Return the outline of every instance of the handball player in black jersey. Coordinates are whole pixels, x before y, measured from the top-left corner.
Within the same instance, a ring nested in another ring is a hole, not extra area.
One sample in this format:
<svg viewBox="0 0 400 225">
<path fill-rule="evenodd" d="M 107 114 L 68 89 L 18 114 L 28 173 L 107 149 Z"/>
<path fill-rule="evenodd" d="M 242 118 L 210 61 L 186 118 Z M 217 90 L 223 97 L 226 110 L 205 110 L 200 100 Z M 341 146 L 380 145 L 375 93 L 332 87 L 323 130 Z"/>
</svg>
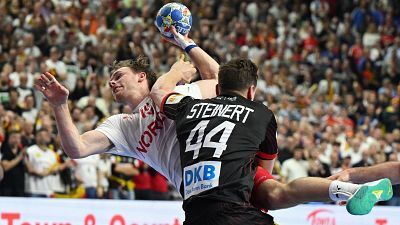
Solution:
<svg viewBox="0 0 400 225">
<path fill-rule="evenodd" d="M 272 218 L 249 204 L 250 191 L 253 187 L 251 203 L 256 207 L 267 209 L 280 209 L 311 201 L 347 201 L 346 208 L 349 213 L 355 215 L 367 215 L 378 201 L 387 201 L 392 195 L 390 179 L 383 179 L 363 184 L 356 184 L 313 177 L 299 178 L 285 185 L 277 181 L 270 175 L 277 151 L 276 140 L 276 121 L 270 110 L 260 104 L 249 101 L 254 98 L 257 75 L 257 68 L 250 60 L 243 60 L 234 60 L 220 67 L 218 77 L 219 86 L 217 88 L 221 95 L 210 100 L 198 100 L 171 92 L 187 71 L 182 71 L 180 67 L 173 65 L 170 71 L 159 78 L 153 88 L 150 94 L 155 103 L 160 106 L 162 111 L 170 118 L 176 120 L 176 132 L 179 140 L 183 181 L 180 190 L 184 200 L 184 208 L 186 215 L 186 224 L 272 224 Z M 253 171 L 258 164 L 256 173 Z M 248 180 L 253 177 L 253 183 Z M 188 80 L 186 76 L 183 80 Z"/>
<path fill-rule="evenodd" d="M 165 96 L 161 106 L 166 116 L 176 121 L 176 130 L 181 152 L 181 161 L 183 173 L 183 183 L 180 190 L 184 200 L 183 207 L 185 211 L 185 224 L 273 224 L 272 217 L 262 212 L 250 204 L 250 196 L 253 186 L 256 167 L 260 160 L 270 160 L 275 158 L 277 154 L 277 145 L 276 136 L 277 124 L 273 113 L 264 105 L 253 101 L 257 80 L 257 67 L 248 59 L 239 59 L 231 61 L 220 67 L 218 89 L 220 94 L 213 99 L 200 100 L 174 93 Z"/>
</svg>

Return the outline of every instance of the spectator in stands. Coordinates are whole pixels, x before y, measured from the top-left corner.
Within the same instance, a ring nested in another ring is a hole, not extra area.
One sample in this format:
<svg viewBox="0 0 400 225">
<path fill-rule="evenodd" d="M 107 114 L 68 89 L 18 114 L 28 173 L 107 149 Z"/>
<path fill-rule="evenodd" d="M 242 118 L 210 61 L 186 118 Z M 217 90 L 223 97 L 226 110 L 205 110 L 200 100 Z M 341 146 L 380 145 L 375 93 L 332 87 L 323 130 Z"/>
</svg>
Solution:
<svg viewBox="0 0 400 225">
<path fill-rule="evenodd" d="M 51 71 L 54 76 L 58 76 L 57 77 L 60 81 L 64 81 L 66 78 L 67 71 L 65 63 L 63 61 L 59 60 L 60 58 L 60 52 L 59 48 L 54 46 L 55 47 L 51 47 L 50 52 L 50 58 L 47 60 L 45 62 L 48 71 Z"/>
<path fill-rule="evenodd" d="M 139 160 L 135 160 L 134 163 L 135 167 L 139 172 L 137 175 L 133 176 L 133 180 L 135 184 L 135 198 L 138 200 L 149 200 L 152 198 L 151 181 L 151 177 L 149 173 L 149 166 L 141 161 Z"/>
<path fill-rule="evenodd" d="M 24 110 L 19 104 L 18 98 L 19 100 L 19 95 L 20 95 L 16 88 L 10 88 L 9 91 L 9 99 L 8 104 L 4 104 L 5 109 L 8 110 L 15 112 L 17 115 L 21 116 Z"/>
<path fill-rule="evenodd" d="M 309 154 L 309 165 L 308 176 L 319 177 L 328 177 L 331 175 L 329 167 L 330 166 L 326 164 L 321 162 L 318 157 L 319 153 L 319 150 L 317 149 L 312 149 Z"/>
<path fill-rule="evenodd" d="M 38 109 L 35 106 L 35 100 L 33 95 L 29 95 L 25 97 L 24 104 L 24 110 L 22 113 L 22 117 L 28 121 L 33 123 L 36 122 L 36 117 L 38 113 Z"/>
<path fill-rule="evenodd" d="M 36 144 L 31 146 L 27 148 L 26 152 L 27 156 L 27 160 L 25 162 L 27 168 L 28 174 L 26 192 L 29 196 L 34 197 L 47 197 L 51 196 L 54 192 L 53 186 L 54 182 L 51 175 L 52 173 L 56 173 L 58 170 L 57 160 L 55 152 L 51 150 L 48 146 L 50 142 L 50 135 L 48 131 L 44 129 L 42 129 L 36 132 Z"/>
<path fill-rule="evenodd" d="M 26 55 L 33 58 L 33 59 L 37 59 L 41 56 L 41 52 L 39 48 L 35 45 L 34 41 L 34 37 L 32 33 L 25 33 L 24 37 L 23 42 L 25 48 L 24 51 L 25 55 Z"/>
<path fill-rule="evenodd" d="M 18 87 L 17 88 L 18 94 L 19 92 L 19 97 L 18 102 L 19 104 L 23 104 L 23 102 L 26 96 L 30 95 L 34 96 L 34 91 L 32 87 L 32 84 L 28 85 L 29 79 L 27 73 L 21 73 L 19 79 L 20 79 L 20 83 Z M 31 83 L 33 82 L 33 78 L 31 78 Z"/>
<path fill-rule="evenodd" d="M 110 187 L 110 199 L 120 199 L 135 200 L 135 189 L 136 184 L 133 180 L 133 177 L 139 174 L 139 172 L 134 163 L 138 163 L 138 161 L 132 158 L 128 157 L 116 156 L 112 156 L 111 159 L 112 164 L 111 165 L 111 176 L 109 177 Z"/>
<path fill-rule="evenodd" d="M 151 197 L 152 200 L 168 200 L 170 199 L 168 187 L 168 182 L 166 178 L 155 170 L 151 168 L 150 167 L 149 171 L 151 178 L 151 188 L 152 192 Z"/>
<path fill-rule="evenodd" d="M 99 168 L 99 185 L 97 189 L 97 194 L 98 198 L 109 198 L 109 179 L 111 175 L 112 161 L 111 163 L 110 155 L 108 154 L 102 154 L 100 155 Z"/>
<path fill-rule="evenodd" d="M 85 197 L 90 199 L 97 198 L 97 189 L 100 185 L 99 184 L 99 172 L 100 156 L 98 155 L 92 155 L 85 158 L 78 159 L 74 159 L 75 165 L 76 163 L 75 176 L 79 183 L 85 187 Z"/>
<path fill-rule="evenodd" d="M 303 149 L 299 148 L 295 148 L 293 154 L 294 154 L 293 158 L 291 158 L 283 162 L 281 174 L 283 175 L 283 181 L 286 182 L 290 182 L 295 179 L 308 176 L 309 164 L 310 163 L 302 159 L 303 155 Z"/>
<path fill-rule="evenodd" d="M 33 125 L 33 123 L 26 120 L 25 119 L 23 123 L 21 126 L 21 132 L 20 130 L 22 145 L 25 146 L 31 146 L 35 144 L 34 123 Z"/>
<path fill-rule="evenodd" d="M 1 164 L 2 169 L 4 169 L 4 180 L 0 184 L 0 196 L 8 196 L 21 197 L 25 196 L 25 167 L 24 163 L 25 151 L 26 149 L 22 146 L 21 137 L 20 133 L 14 132 L 10 132 L 4 143 L 1 148 L 2 155 Z"/>
</svg>

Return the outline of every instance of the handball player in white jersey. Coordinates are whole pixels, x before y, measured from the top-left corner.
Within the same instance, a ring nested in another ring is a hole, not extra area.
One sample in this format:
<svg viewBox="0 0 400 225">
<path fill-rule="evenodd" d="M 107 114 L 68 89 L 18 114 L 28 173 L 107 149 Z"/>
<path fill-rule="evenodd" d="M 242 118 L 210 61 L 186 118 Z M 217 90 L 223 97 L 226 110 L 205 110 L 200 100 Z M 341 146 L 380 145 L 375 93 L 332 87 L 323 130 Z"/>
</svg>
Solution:
<svg viewBox="0 0 400 225">
<path fill-rule="evenodd" d="M 135 60 L 127 60 L 114 63 L 109 83 L 115 100 L 123 104 L 129 105 L 133 112 L 132 114 L 120 114 L 109 117 L 105 122 L 95 129 L 80 135 L 71 118 L 67 102 L 69 91 L 63 86 L 49 73 L 42 74 L 35 84 L 35 88 L 43 93 L 53 109 L 59 134 L 61 139 L 63 149 L 70 158 L 82 158 L 94 154 L 109 153 L 137 158 L 143 161 L 161 173 L 179 190 L 182 180 L 182 174 L 179 153 L 179 145 L 176 138 L 175 126 L 171 120 L 165 118 L 149 96 L 151 88 L 156 80 L 156 74 L 151 71 L 149 62 L 144 58 L 140 57 Z M 260 208 L 275 209 L 290 207 L 304 202 L 313 201 L 346 200 L 355 195 L 362 186 L 315 178 L 307 178 L 299 179 L 286 185 L 273 180 L 269 173 L 273 161 L 263 165 L 267 170 L 260 170 L 255 177 L 254 201 Z M 217 83 L 216 78 L 219 66 L 212 58 L 187 37 L 178 34 L 172 29 L 175 35 L 175 40 L 169 40 L 186 51 L 202 76 L 203 80 L 190 84 L 177 87 L 174 91 L 197 98 L 210 98 L 216 95 L 215 88 Z M 161 77 L 163 83 L 175 87 L 175 83 L 168 82 L 170 78 L 180 76 L 181 80 L 188 81 L 196 69 L 190 63 L 180 60 L 172 66 L 170 72 Z M 355 214 L 368 214 L 375 202 L 366 202 L 367 206 L 356 210 Z M 387 199 L 377 198 L 376 201 Z"/>
</svg>

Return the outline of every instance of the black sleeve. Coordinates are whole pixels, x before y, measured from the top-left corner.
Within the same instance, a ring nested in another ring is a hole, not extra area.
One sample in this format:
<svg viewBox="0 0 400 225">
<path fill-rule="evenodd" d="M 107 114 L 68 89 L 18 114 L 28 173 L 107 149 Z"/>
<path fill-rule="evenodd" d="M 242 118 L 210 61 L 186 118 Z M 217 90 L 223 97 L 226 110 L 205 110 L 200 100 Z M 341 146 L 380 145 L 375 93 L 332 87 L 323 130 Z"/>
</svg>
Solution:
<svg viewBox="0 0 400 225">
<path fill-rule="evenodd" d="M 277 131 L 277 123 L 274 115 L 271 112 L 271 118 L 268 124 L 264 141 L 260 144 L 259 150 L 257 153 L 257 157 L 262 159 L 265 160 L 271 160 L 275 158 L 276 158 L 278 151 L 277 141 L 276 137 Z"/>
<path fill-rule="evenodd" d="M 177 116 L 181 113 L 184 112 L 188 104 L 189 103 L 194 100 L 194 98 L 177 93 L 170 93 L 164 97 L 161 103 L 161 112 L 165 114 L 169 119 L 176 120 Z"/>
</svg>

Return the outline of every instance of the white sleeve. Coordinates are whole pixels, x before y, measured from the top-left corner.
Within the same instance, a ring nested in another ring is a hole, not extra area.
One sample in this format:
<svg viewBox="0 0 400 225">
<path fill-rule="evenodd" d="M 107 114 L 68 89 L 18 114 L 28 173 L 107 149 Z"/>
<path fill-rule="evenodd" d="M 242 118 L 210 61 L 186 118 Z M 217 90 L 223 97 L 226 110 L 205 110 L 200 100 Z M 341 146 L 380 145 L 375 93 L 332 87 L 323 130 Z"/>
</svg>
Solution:
<svg viewBox="0 0 400 225">
<path fill-rule="evenodd" d="M 106 152 L 121 155 L 125 155 L 123 152 L 129 144 L 127 142 L 125 137 L 123 116 L 130 116 L 132 115 L 122 114 L 118 114 L 110 117 L 96 128 L 95 130 L 102 132 L 114 145 L 115 146 Z"/>
<path fill-rule="evenodd" d="M 196 99 L 202 99 L 202 95 L 199 87 L 196 83 L 193 83 L 189 84 L 179 85 L 174 88 L 174 91 L 181 94 L 186 96 L 190 96 Z"/>
</svg>

